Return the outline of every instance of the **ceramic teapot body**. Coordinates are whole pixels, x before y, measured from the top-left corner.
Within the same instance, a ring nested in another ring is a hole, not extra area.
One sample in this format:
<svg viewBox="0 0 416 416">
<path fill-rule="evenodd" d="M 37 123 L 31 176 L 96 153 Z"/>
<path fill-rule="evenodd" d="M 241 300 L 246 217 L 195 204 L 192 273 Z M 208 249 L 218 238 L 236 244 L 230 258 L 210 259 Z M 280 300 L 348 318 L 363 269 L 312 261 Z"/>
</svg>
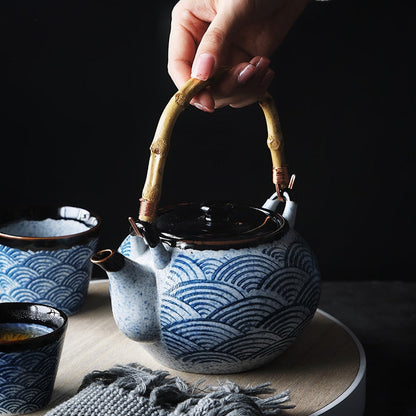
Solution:
<svg viewBox="0 0 416 416">
<path fill-rule="evenodd" d="M 320 276 L 316 258 L 303 238 L 278 214 L 274 214 L 282 224 L 278 238 L 256 245 L 237 248 L 213 249 L 203 249 L 172 247 L 162 241 L 163 248 L 149 250 L 143 240 L 133 233 L 126 237 L 117 253 L 112 252 L 102 253 L 96 262 L 106 269 L 110 280 L 110 290 L 113 313 L 116 323 L 123 332 L 132 339 L 145 342 L 144 346 L 156 359 L 166 366 L 183 371 L 201 373 L 229 373 L 245 371 L 262 365 L 278 356 L 293 342 L 315 313 L 320 295 Z"/>
</svg>

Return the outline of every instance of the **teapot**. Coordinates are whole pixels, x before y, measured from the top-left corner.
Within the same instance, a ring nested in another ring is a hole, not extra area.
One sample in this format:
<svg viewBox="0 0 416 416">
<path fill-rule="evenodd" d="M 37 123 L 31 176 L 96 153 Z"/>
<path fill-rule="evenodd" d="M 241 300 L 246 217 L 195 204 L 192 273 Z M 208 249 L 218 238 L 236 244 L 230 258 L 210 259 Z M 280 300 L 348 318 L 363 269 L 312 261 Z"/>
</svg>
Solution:
<svg viewBox="0 0 416 416">
<path fill-rule="evenodd" d="M 278 114 L 272 97 L 268 92 L 258 102 L 265 116 L 268 134 L 267 143 L 271 153 L 275 191 L 260 208 L 226 201 L 180 204 L 158 209 L 163 173 L 173 127 L 179 114 L 186 108 L 193 96 L 213 80 L 203 81 L 191 78 L 170 100 L 161 115 L 150 150 L 149 166 L 140 204 L 138 219 L 129 218 L 131 231 L 117 250 L 105 249 L 94 254 L 91 261 L 104 269 L 109 277 L 112 311 L 116 324 L 127 337 L 143 343 L 144 348 L 158 361 L 165 366 L 182 371 L 206 374 L 219 374 L 241 372 L 256 368 L 273 360 L 290 346 L 313 317 L 319 303 L 321 279 L 317 259 L 305 240 L 294 229 L 297 204 L 291 199 L 294 176 L 290 177 L 283 153 L 283 139 Z"/>
</svg>

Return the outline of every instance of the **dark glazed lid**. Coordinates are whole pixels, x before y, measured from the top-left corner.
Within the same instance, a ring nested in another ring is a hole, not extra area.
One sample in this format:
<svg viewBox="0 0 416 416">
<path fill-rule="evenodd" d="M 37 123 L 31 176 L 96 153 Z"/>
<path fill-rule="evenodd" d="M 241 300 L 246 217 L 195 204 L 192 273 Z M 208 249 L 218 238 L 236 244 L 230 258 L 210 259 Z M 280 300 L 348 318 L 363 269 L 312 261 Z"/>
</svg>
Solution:
<svg viewBox="0 0 416 416">
<path fill-rule="evenodd" d="M 285 220 L 280 214 L 264 209 L 226 202 L 212 202 L 208 203 L 195 203 L 181 204 L 159 210 L 156 222 L 156 227 L 159 231 L 161 240 L 172 246 L 183 248 L 206 249 L 212 249 L 216 250 L 223 249 L 248 247 L 278 239 L 287 231 L 287 224 Z"/>
</svg>

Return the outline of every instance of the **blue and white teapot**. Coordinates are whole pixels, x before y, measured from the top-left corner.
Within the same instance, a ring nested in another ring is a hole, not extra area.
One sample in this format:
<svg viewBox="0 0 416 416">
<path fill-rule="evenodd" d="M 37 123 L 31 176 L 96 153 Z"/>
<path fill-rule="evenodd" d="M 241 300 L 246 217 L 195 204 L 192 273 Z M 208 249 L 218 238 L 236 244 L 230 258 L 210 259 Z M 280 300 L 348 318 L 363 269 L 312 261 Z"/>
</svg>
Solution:
<svg viewBox="0 0 416 416">
<path fill-rule="evenodd" d="M 241 372 L 258 367 L 272 360 L 289 347 L 312 318 L 318 305 L 320 294 L 320 274 L 316 258 L 307 244 L 294 229 L 296 205 L 289 197 L 291 185 L 283 154 L 283 144 L 278 116 L 272 97 L 268 94 L 259 102 L 266 119 L 276 193 L 260 208 L 227 202 L 194 203 L 182 204 L 163 209 L 157 209 L 161 188 L 161 183 L 171 132 L 178 115 L 188 105 L 190 100 L 206 83 L 192 79 L 173 96 L 161 116 L 151 148 L 151 155 L 147 177 L 143 192 L 138 220 L 130 219 L 132 230 L 118 250 L 101 250 L 92 257 L 92 261 L 106 270 L 110 281 L 110 291 L 113 314 L 119 329 L 131 339 L 144 342 L 144 347 L 161 363 L 171 368 L 189 372 L 212 374 Z M 283 215 L 274 212 L 279 204 L 284 205 Z"/>
</svg>

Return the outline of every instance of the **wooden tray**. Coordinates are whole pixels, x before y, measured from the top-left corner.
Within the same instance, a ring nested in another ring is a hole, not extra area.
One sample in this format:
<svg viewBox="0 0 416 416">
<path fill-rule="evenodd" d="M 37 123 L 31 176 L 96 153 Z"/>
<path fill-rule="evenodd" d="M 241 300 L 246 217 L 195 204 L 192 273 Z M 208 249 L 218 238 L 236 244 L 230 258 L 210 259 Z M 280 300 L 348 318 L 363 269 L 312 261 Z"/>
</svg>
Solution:
<svg viewBox="0 0 416 416">
<path fill-rule="evenodd" d="M 203 378 L 206 384 L 216 385 L 219 380 L 228 379 L 242 386 L 253 385 L 271 382 L 277 393 L 290 388 L 291 394 L 291 403 L 297 406 L 293 409 L 282 411 L 282 415 L 303 416 L 319 416 L 363 415 L 365 403 L 365 376 L 366 362 L 364 350 L 355 335 L 340 322 L 325 312 L 318 310 L 309 326 L 292 346 L 273 362 L 261 369 L 232 375 L 209 376 L 179 372 L 165 368 L 156 361 L 142 348 L 141 344 L 130 340 L 119 331 L 113 320 L 107 281 L 91 281 L 87 301 L 80 313 L 70 318 L 63 351 L 52 398 L 48 408 L 31 415 L 44 415 L 47 411 L 75 394 L 85 375 L 94 370 L 106 370 L 117 364 L 124 364 L 136 362 L 153 369 L 165 369 L 173 376 L 179 376 L 191 384 Z"/>
</svg>

